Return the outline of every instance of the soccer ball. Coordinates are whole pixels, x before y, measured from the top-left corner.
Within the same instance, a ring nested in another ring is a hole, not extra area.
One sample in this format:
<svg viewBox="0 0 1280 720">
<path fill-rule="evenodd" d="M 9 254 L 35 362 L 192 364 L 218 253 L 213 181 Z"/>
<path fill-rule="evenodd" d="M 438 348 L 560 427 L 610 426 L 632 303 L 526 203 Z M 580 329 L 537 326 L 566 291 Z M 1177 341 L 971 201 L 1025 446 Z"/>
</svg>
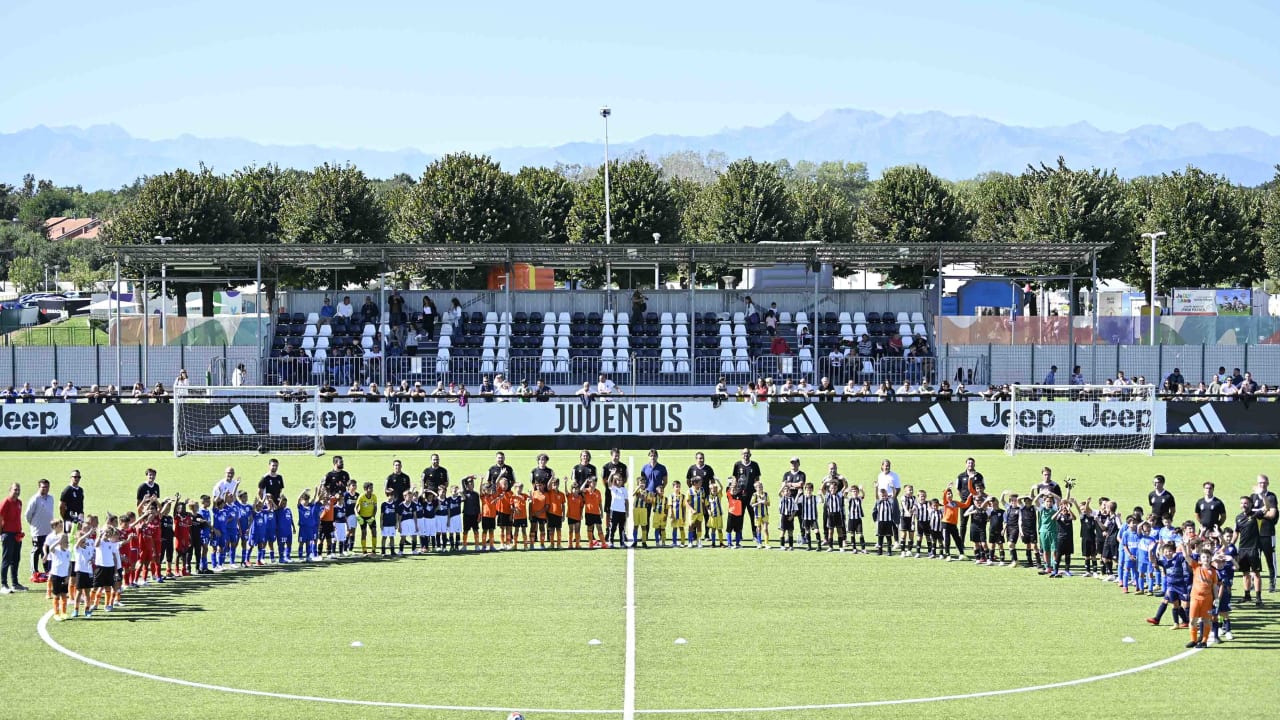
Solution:
<svg viewBox="0 0 1280 720">
<path fill-rule="evenodd" d="M 524 720 L 523 714 L 519 712 L 512 712 L 507 715 L 507 720 Z"/>
<path fill-rule="evenodd" d="M 267 454 L 269 450 L 267 446 L 264 444 L 258 446 L 257 450 L 259 454 Z"/>
</svg>

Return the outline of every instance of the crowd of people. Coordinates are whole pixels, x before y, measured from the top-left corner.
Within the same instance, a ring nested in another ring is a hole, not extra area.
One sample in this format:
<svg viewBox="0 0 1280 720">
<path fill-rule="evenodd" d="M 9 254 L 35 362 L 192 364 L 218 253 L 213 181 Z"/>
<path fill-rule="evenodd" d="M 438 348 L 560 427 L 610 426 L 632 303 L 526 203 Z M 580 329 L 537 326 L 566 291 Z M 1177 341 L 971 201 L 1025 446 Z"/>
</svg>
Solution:
<svg viewBox="0 0 1280 720">
<path fill-rule="evenodd" d="M 381 488 L 352 478 L 339 455 L 319 484 L 302 489 L 291 504 L 278 460 L 272 459 L 255 487 L 245 486 L 232 466 L 207 494 L 188 498 L 163 493 L 153 468 L 136 491 L 136 505 L 121 513 L 87 513 L 79 470 L 56 499 L 44 478 L 24 507 L 18 483 L 0 504 L 0 537 L 4 541 L 0 593 L 25 591 L 17 579 L 24 520 L 31 533 L 31 582 L 45 583 L 57 619 L 116 610 L 130 587 L 247 566 L 360 556 L 535 550 L 646 548 L 749 548 L 871 554 L 1029 568 L 1048 578 L 1096 577 L 1131 592 L 1161 598 L 1150 623 L 1159 624 L 1170 606 L 1175 627 L 1192 628 L 1192 645 L 1231 639 L 1230 611 L 1236 574 L 1243 576 L 1243 602 L 1262 605 L 1264 563 L 1269 592 L 1275 592 L 1276 497 L 1263 474 L 1232 515 L 1207 481 L 1189 519 L 1177 521 L 1178 503 L 1158 474 L 1145 503 L 1125 513 L 1115 498 L 1078 497 L 1074 479 L 1059 485 L 1048 466 L 1027 493 L 1006 489 L 997 496 L 970 457 L 962 471 L 939 492 L 904 483 L 887 458 L 872 482 L 852 483 L 832 461 L 821 476 L 810 478 L 794 456 L 772 496 L 749 448 L 725 475 L 716 471 L 698 451 L 682 479 L 672 477 L 654 449 L 634 479 L 616 449 L 598 470 L 587 450 L 568 473 L 554 471 L 542 453 L 524 483 L 500 451 L 487 471 L 454 479 L 435 453 L 416 484 L 396 459 Z"/>
</svg>

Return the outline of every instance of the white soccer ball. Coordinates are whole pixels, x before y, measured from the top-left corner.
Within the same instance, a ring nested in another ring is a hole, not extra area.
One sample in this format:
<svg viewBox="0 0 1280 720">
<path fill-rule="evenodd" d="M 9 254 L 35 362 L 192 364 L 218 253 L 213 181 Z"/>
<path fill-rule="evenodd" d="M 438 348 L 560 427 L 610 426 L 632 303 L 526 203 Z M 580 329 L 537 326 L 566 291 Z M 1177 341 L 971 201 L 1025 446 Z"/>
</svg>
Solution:
<svg viewBox="0 0 1280 720">
<path fill-rule="evenodd" d="M 524 720 L 523 714 L 519 712 L 512 712 L 507 715 L 507 720 Z"/>
</svg>

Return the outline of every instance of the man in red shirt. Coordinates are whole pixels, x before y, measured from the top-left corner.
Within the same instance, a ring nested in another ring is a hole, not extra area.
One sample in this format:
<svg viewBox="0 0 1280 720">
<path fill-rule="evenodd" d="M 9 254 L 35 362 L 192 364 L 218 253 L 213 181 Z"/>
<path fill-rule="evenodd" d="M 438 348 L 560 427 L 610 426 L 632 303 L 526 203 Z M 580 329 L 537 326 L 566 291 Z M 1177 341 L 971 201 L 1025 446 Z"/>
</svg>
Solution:
<svg viewBox="0 0 1280 720">
<path fill-rule="evenodd" d="M 0 593 L 6 594 L 16 591 L 24 591 L 28 589 L 18 583 L 18 569 L 22 536 L 22 502 L 20 498 L 21 489 L 19 483 L 13 483 L 10 488 L 9 495 L 0 501 Z"/>
</svg>

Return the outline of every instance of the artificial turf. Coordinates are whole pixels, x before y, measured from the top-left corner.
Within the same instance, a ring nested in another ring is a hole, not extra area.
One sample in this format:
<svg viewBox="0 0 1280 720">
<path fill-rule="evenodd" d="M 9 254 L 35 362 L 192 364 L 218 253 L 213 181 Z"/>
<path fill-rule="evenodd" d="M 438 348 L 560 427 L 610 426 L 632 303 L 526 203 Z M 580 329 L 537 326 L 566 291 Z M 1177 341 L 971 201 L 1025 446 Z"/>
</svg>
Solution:
<svg viewBox="0 0 1280 720">
<path fill-rule="evenodd" d="M 346 561 L 245 570 L 126 591 L 123 610 L 50 626 L 51 636 L 67 648 L 104 662 L 175 678 L 270 692 L 432 705 L 477 705 L 523 710 L 547 708 L 619 710 L 623 705 L 626 551 L 514 552 Z M 1091 578 L 1048 580 L 1024 569 L 849 554 L 738 550 L 649 549 L 635 552 L 637 710 L 713 709 L 858 702 L 972 693 L 1065 681 L 1136 667 L 1181 653 L 1187 634 L 1144 624 L 1155 603 Z M 1269 712 L 1280 647 L 1280 614 L 1268 606 L 1237 611 L 1235 640 L 1157 669 L 1079 686 L 937 704 L 757 712 L 749 717 L 1042 717 L 1057 713 L 1155 718 L 1207 710 L 1203 683 L 1222 688 L 1216 708 L 1239 717 L 1260 717 Z M 181 687 L 89 666 L 54 652 L 34 632 L 46 605 L 41 591 L 0 597 L 0 651 L 6 658 L 5 717 L 66 717 L 94 708 L 138 718 L 257 716 L 503 718 L 505 712 L 345 706 Z M 1214 479 L 1228 506 L 1280 457 L 1277 453 L 1168 452 L 1145 456 L 1018 456 L 973 452 L 991 490 L 1028 490 L 1044 463 L 1078 479 L 1077 495 L 1110 495 L 1125 509 L 1144 504 L 1151 474 L 1164 472 L 1186 518 L 1204 479 Z M 186 457 L 138 453 L 10 453 L 2 459 L 27 498 L 37 477 L 52 477 L 56 494 L 72 466 L 83 471 L 89 512 L 127 510 L 145 467 L 157 467 L 163 492 L 206 493 L 231 463 L 251 486 L 266 467 L 261 457 Z M 964 451 L 888 452 L 904 482 L 939 493 L 963 466 Z M 801 451 L 807 470 L 816 477 L 832 459 L 858 484 L 872 482 L 884 452 Z M 285 456 L 282 465 L 289 497 L 320 479 L 331 459 Z M 381 485 L 395 453 L 346 453 L 352 477 Z M 456 479 L 491 465 L 492 453 L 445 452 L 444 463 Z M 756 451 L 772 493 L 791 453 Z M 525 481 L 536 453 L 512 451 L 507 458 Z M 693 453 L 664 452 L 662 459 L 680 479 Z M 726 476 L 738 453 L 708 452 L 708 462 Z M 551 452 L 551 467 L 567 474 L 578 453 Z M 430 453 L 399 453 L 414 478 Z M 643 449 L 622 453 L 643 462 Z M 608 453 L 593 451 L 598 466 Z"/>
</svg>

